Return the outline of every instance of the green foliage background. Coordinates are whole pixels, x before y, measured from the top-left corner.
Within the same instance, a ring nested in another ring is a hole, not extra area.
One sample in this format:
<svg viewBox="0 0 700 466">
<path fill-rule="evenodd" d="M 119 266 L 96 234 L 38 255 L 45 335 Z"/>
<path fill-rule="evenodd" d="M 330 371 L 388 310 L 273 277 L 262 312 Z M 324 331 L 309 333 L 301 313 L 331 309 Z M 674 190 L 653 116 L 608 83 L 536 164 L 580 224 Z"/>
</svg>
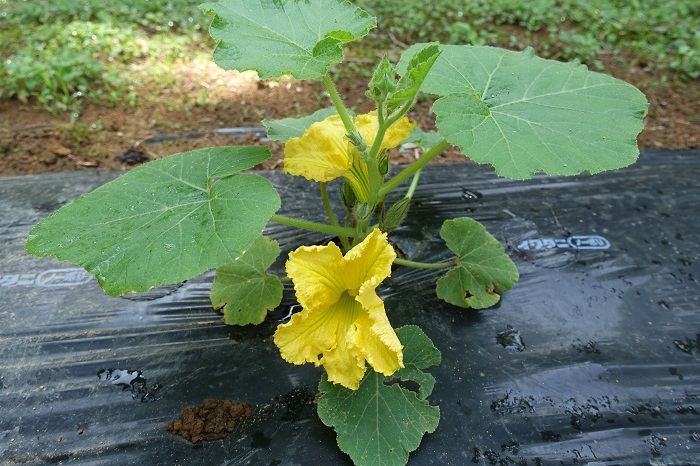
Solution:
<svg viewBox="0 0 700 466">
<path fill-rule="evenodd" d="M 52 112 L 75 110 L 85 98 L 115 105 L 134 105 L 142 80 L 151 79 L 149 85 L 166 87 L 173 84 L 167 73 L 179 59 L 211 55 L 213 44 L 206 32 L 210 19 L 199 10 L 199 0 L 19 0 L 0 0 L 0 97 L 35 97 L 40 105 Z M 360 46 L 350 46 L 350 53 L 374 58 L 378 52 L 419 41 L 439 40 L 451 44 L 495 45 L 518 50 L 532 45 L 539 56 L 564 60 L 578 59 L 592 67 L 602 69 L 605 55 L 625 54 L 629 66 L 642 61 L 656 68 L 669 70 L 684 79 L 700 79 L 700 14 L 696 0 L 593 0 L 586 2 L 575 0 L 444 0 L 437 2 L 410 0 L 356 0 L 357 5 L 378 17 L 379 28 Z M 345 72 L 362 74 L 370 71 L 356 66 Z"/>
</svg>

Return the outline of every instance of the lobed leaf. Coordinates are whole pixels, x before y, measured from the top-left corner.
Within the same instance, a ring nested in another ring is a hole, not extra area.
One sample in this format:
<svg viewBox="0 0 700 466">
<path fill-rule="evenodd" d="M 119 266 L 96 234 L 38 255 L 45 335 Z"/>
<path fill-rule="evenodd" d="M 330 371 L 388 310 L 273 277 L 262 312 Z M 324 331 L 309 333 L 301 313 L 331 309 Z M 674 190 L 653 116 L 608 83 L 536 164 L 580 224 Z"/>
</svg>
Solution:
<svg viewBox="0 0 700 466">
<path fill-rule="evenodd" d="M 335 428 L 340 449 L 349 455 L 356 465 L 405 465 L 410 452 L 418 448 L 424 434 L 434 432 L 438 425 L 440 412 L 438 407 L 430 405 L 425 399 L 431 392 L 435 381 L 432 375 L 421 370 L 440 363 L 440 353 L 421 329 L 415 326 L 407 326 L 397 329 L 396 333 L 404 347 L 404 368 L 388 378 L 369 369 L 358 389 L 354 391 L 328 381 L 325 373 L 319 384 L 321 395 L 318 401 L 318 415 L 325 424 Z M 396 380 L 417 382 L 420 387 L 418 394 L 401 386 Z"/>
<path fill-rule="evenodd" d="M 458 265 L 438 280 L 436 290 L 438 297 L 453 305 L 465 308 L 483 309 L 495 305 L 500 299 L 499 294 L 507 291 L 517 283 L 519 276 L 517 268 L 505 252 L 501 244 L 478 222 L 468 217 L 444 221 L 440 234 L 448 248 L 457 255 Z"/>
<path fill-rule="evenodd" d="M 263 79 L 289 74 L 298 79 L 309 79 L 323 76 L 331 67 L 344 59 L 341 44 L 363 38 L 376 24 L 376 19 L 359 8 L 344 0 L 220 0 L 216 3 L 206 3 L 200 6 L 205 12 L 214 16 L 209 33 L 218 42 L 213 56 L 215 61 L 222 69 L 256 70 Z"/>
<path fill-rule="evenodd" d="M 80 265 L 94 275 L 107 294 L 114 296 L 130 292 L 140 292 L 162 284 L 177 283 L 230 262 L 243 253 L 260 235 L 267 222 L 280 206 L 279 196 L 268 180 L 256 175 L 237 173 L 254 166 L 270 157 L 269 149 L 261 147 L 219 147 L 176 154 L 144 164 L 54 212 L 31 230 L 25 248 L 28 253 L 38 256 L 51 256 Z"/>
<path fill-rule="evenodd" d="M 217 268 L 211 291 L 211 300 L 215 309 L 223 309 L 224 315 L 224 322 L 229 325 L 235 325 L 260 324 L 265 318 L 268 310 L 272 310 L 280 304 L 282 298 L 283 286 L 278 276 L 265 273 L 280 254 L 280 249 L 276 241 L 260 235 L 250 248 L 232 262 Z"/>
<path fill-rule="evenodd" d="M 633 86 L 607 75 L 590 71 L 583 65 L 543 59 L 535 56 L 531 49 L 521 52 L 483 46 L 440 46 L 440 54 L 420 90 L 445 97 L 436 101 L 433 108 L 437 116 L 436 123 L 441 135 L 450 143 L 458 146 L 473 161 L 493 165 L 499 175 L 514 179 L 527 179 L 539 172 L 555 175 L 572 175 L 587 171 L 593 173 L 625 167 L 636 161 L 639 153 L 635 137 L 642 130 L 648 104 L 643 94 Z M 405 51 L 398 69 L 405 68 L 410 57 L 420 50 L 431 47 L 435 44 L 418 44 Z"/>
</svg>

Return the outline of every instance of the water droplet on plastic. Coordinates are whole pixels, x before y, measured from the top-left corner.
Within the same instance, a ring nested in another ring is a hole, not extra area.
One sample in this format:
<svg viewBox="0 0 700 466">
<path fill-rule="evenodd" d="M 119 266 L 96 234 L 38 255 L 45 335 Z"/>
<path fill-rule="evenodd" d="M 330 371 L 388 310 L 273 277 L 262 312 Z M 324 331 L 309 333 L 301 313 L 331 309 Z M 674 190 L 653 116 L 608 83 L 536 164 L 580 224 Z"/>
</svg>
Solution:
<svg viewBox="0 0 700 466">
<path fill-rule="evenodd" d="M 114 385 L 122 388 L 122 391 L 130 391 L 133 399 L 138 399 L 142 402 L 156 401 L 160 399 L 157 395 L 163 385 L 157 383 L 153 384 L 149 387 L 147 384 L 147 380 L 143 375 L 142 371 L 138 370 L 106 369 L 102 369 L 96 374 L 101 381 L 107 381 Z"/>
<path fill-rule="evenodd" d="M 467 200 L 472 200 L 479 199 L 484 196 L 479 192 L 474 190 L 470 190 L 466 188 L 462 188 L 462 196 L 461 194 L 462 199 Z"/>
<path fill-rule="evenodd" d="M 507 325 L 506 330 L 496 334 L 496 341 L 500 344 L 506 349 L 512 350 L 516 350 L 520 352 L 524 351 L 526 347 L 523 339 L 519 331 L 510 325 Z"/>
</svg>

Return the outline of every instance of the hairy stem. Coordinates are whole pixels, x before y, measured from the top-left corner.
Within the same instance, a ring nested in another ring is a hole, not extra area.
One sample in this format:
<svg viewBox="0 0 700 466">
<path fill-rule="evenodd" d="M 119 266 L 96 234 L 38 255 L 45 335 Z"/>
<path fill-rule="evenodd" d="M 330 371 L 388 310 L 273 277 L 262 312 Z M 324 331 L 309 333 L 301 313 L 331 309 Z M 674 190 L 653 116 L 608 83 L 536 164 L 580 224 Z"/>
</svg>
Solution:
<svg viewBox="0 0 700 466">
<path fill-rule="evenodd" d="M 451 144 L 444 140 L 432 148 L 422 155 L 419 159 L 412 163 L 402 171 L 391 179 L 385 183 L 379 191 L 379 200 L 381 200 L 390 192 L 410 177 L 443 151 L 445 149 Z"/>
<path fill-rule="evenodd" d="M 404 197 L 411 199 L 413 197 L 414 193 L 419 181 L 421 173 L 421 172 L 420 168 L 414 175 L 410 184 L 409 188 Z"/>
<path fill-rule="evenodd" d="M 354 125 L 350 116 L 342 101 L 342 100 L 333 82 L 327 74 L 322 78 L 327 90 L 336 109 L 348 133 L 353 133 L 355 130 Z"/>
<path fill-rule="evenodd" d="M 459 264 L 456 258 L 452 260 L 447 262 L 433 263 L 428 263 L 412 261 L 404 259 L 396 258 L 393 262 L 398 265 L 411 267 L 415 268 L 430 269 L 440 269 L 453 267 Z"/>
<path fill-rule="evenodd" d="M 297 219 L 275 214 L 269 219 L 272 221 L 302 229 L 320 232 L 340 236 L 352 237 L 356 234 L 354 229 L 308 221 Z"/>
<path fill-rule="evenodd" d="M 328 197 L 327 190 L 327 186 L 325 182 L 319 182 L 320 186 L 321 194 L 323 205 L 329 220 L 332 226 L 336 227 L 340 227 L 340 226 L 333 211 Z M 344 235 L 338 235 L 345 251 L 349 250 L 349 246 L 348 237 Z"/>
</svg>

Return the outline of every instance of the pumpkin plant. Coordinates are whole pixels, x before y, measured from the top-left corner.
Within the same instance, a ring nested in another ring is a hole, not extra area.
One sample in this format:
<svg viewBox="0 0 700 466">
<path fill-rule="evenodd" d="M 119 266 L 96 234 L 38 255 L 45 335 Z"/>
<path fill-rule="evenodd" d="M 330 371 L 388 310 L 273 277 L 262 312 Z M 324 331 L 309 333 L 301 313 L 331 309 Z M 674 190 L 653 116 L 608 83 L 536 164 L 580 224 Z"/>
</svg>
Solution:
<svg viewBox="0 0 700 466">
<path fill-rule="evenodd" d="M 262 80 L 288 75 L 298 80 L 322 80 L 334 105 L 306 117 L 264 122 L 270 138 L 285 143 L 284 172 L 318 182 L 327 224 L 278 215 L 282 199 L 267 178 L 247 171 L 271 156 L 266 147 L 216 147 L 177 154 L 142 165 L 54 212 L 30 231 L 25 251 L 78 264 L 92 274 L 110 297 L 180 282 L 216 268 L 211 294 L 213 308 L 222 309 L 227 325 L 259 324 L 282 300 L 283 282 L 291 279 L 301 310 L 279 326 L 272 339 L 289 363 L 323 366 L 317 409 L 320 420 L 336 430 L 338 445 L 357 464 L 405 464 L 425 434 L 436 430 L 440 410 L 427 401 L 436 380 L 424 370 L 440 363 L 440 352 L 417 325 L 393 329 L 377 290 L 395 265 L 446 270 L 435 286 L 438 297 L 460 308 L 483 309 L 493 306 L 518 280 L 518 271 L 500 243 L 477 221 L 465 217 L 444 221 L 440 234 L 454 258 L 441 263 L 424 263 L 398 258 L 387 236 L 404 222 L 422 168 L 449 146 L 456 146 L 473 162 L 491 165 L 500 176 L 524 181 L 538 173 L 566 175 L 617 169 L 633 163 L 639 155 L 636 141 L 648 105 L 642 93 L 629 84 L 574 63 L 564 63 L 536 57 L 531 49 L 519 52 L 485 46 L 416 44 L 406 50 L 396 65 L 384 57 L 375 68 L 366 93 L 376 104 L 376 110 L 355 116 L 344 105 L 328 72 L 343 60 L 343 45 L 360 39 L 376 26 L 376 18 L 344 0 L 221 0 L 201 6 L 213 18 L 209 32 L 217 42 L 213 60 L 225 70 L 255 70 Z M 325 245 L 302 246 L 288 255 L 285 278 L 267 271 L 281 252 L 277 242 L 261 235 L 269 221 L 327 234 L 336 239 Z M 406 116 L 422 92 L 433 96 L 436 131 L 425 132 Z M 387 151 L 405 141 L 417 143 L 423 148 L 420 158 L 390 175 Z M 337 219 L 328 199 L 327 184 L 336 179 L 346 213 Z M 405 196 L 389 205 L 387 195 L 410 181 Z"/>
</svg>

